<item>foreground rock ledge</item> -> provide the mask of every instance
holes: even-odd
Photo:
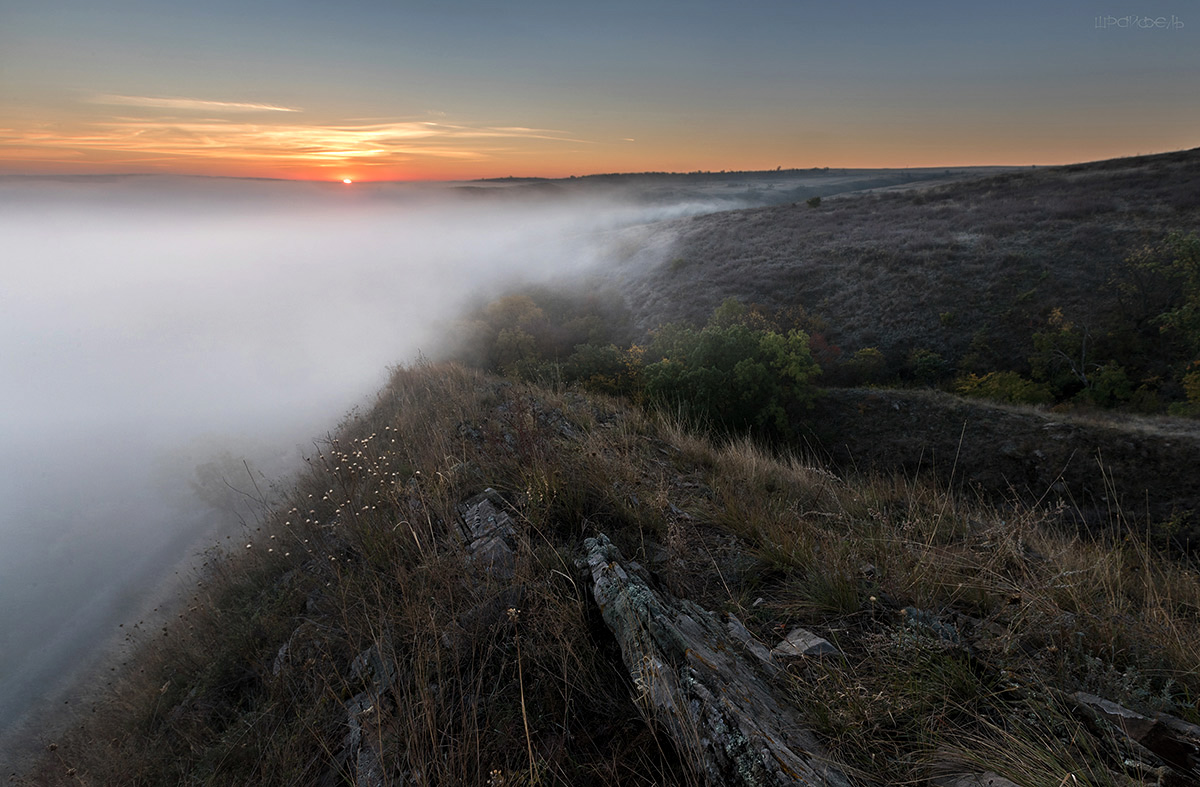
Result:
[[[712,783],[736,785],[850,785],[839,769],[826,762],[813,735],[804,729],[799,713],[779,699],[762,662],[733,632],[745,631],[732,615],[723,627],[714,614],[692,603],[652,589],[645,572],[638,564],[624,560],[616,547],[603,534],[584,542],[595,598],[606,624],[615,636],[638,693],[636,699],[648,715],[670,732],[682,756]]]

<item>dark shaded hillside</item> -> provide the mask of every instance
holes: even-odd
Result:
[[[815,209],[803,203],[709,215],[661,225],[645,242],[662,255],[649,264],[624,267],[621,284],[643,329],[674,320],[700,321],[729,296],[778,308],[801,305],[829,322],[829,339],[848,351],[874,345],[894,362],[916,347],[934,350],[956,363],[969,352],[996,366],[1021,367],[1029,354],[1029,335],[1056,306],[1072,321],[1103,323],[1117,307],[1111,279],[1127,255],[1173,230],[1190,231],[1200,223],[1200,149],[1175,153],[1001,174],[929,188],[826,199]]]
[[[926,473],[997,502],[1014,501],[1051,508],[1061,504],[1065,520],[1081,521],[1091,533],[1124,526],[1147,516],[1155,523],[1160,538],[1198,545],[1197,513],[1200,509],[1200,487],[1195,482],[1195,468],[1200,466],[1200,424],[1182,419],[1156,419],[1116,415],[1083,417],[969,400],[930,390],[864,389],[828,389],[818,401],[811,419],[814,444],[839,467],[901,472],[907,475]]]

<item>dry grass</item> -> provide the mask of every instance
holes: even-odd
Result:
[[[898,477],[841,478],[801,457],[777,456],[745,439],[716,444],[662,417],[635,412],[608,398],[531,388],[448,365],[398,369],[373,410],[350,420],[311,457],[311,470],[236,554],[215,556],[182,617],[163,631],[139,632],[142,650],[118,683],[96,695],[96,712],[56,742],[24,784],[343,784],[374,771],[382,784],[697,784],[670,742],[638,711],[636,690],[574,564],[581,537],[602,531],[653,571],[669,589],[711,609],[733,610],[769,646],[792,626],[805,625],[836,643],[842,656],[793,662],[781,679],[832,751],[867,783],[916,783],[952,759],[1026,783],[1118,783],[1122,754],[1116,736],[1087,728],[1059,698],[1082,689],[1142,711],[1163,710],[1200,722],[1200,585],[1193,567],[1161,556],[1137,538],[1106,544],[1047,527],[1048,512],[1003,510],[965,502],[934,485]],[[474,565],[456,534],[457,505],[490,487],[515,522],[514,577],[505,580]],[[347,752],[373,751],[375,764]]]
[[[1200,460],[1200,441],[1193,425],[1176,419],[1148,419],[1129,416],[1065,414],[1027,407],[997,405],[928,390],[830,389],[818,401],[811,418],[813,442],[826,448],[828,460],[838,466],[899,472],[911,477],[934,475],[944,484],[979,494],[996,506],[1014,501],[1050,507],[1061,505],[1062,522],[1093,533],[1149,533],[1156,544],[1183,550],[1195,549],[1200,540],[1200,488],[1193,483],[1193,469]]]

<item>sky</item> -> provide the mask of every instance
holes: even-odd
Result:
[[[1056,164],[1195,147],[1200,122],[1200,6],[1175,0],[1067,0],[1063,2],[926,2],[794,0],[575,3],[556,0],[425,2],[406,0],[0,0],[0,174],[162,173],[330,180],[416,180],[519,176],[560,177],[608,172]]]

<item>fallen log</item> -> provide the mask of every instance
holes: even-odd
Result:
[[[693,603],[652,588],[646,571],[634,562],[624,560],[617,548],[603,534],[585,540],[585,564],[591,573],[594,597],[606,624],[616,638],[635,687],[636,700],[648,716],[668,731],[684,759],[711,784],[752,786],[797,785],[849,786],[846,776],[826,758],[795,707],[781,699],[782,692],[773,684],[761,645],[752,648],[739,621],[730,615],[723,626],[717,616]]]

